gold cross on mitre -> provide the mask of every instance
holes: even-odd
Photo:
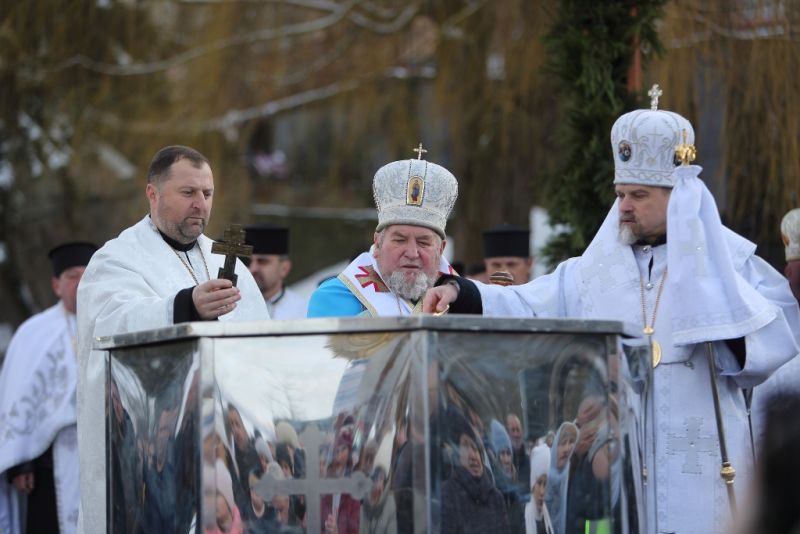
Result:
[[[421,160],[423,154],[428,152],[427,150],[422,148],[422,143],[420,143],[418,148],[411,150],[418,153],[418,159]]]
[[[696,147],[692,144],[687,144],[687,133],[686,129],[683,129],[683,143],[676,146],[675,153],[677,159],[681,162],[683,166],[688,166],[696,157]]]
[[[650,96],[651,102],[650,109],[654,111],[658,110],[658,102],[659,98],[663,93],[663,92],[658,84],[654,84],[648,92],[648,96]]]
[[[224,237],[222,242],[215,242],[212,246],[211,253],[221,254],[225,254],[225,262],[223,267],[219,269],[218,278],[224,278],[230,280],[235,287],[238,277],[235,273],[236,257],[250,257],[254,248],[250,245],[245,244],[245,233],[241,225],[237,224],[231,224],[224,232]]]

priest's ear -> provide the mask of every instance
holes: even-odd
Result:
[[[158,193],[158,189],[156,184],[152,183],[148,183],[146,186],[146,196],[152,209],[154,207],[157,200]]]
[[[292,263],[288,256],[281,256],[279,264],[279,273],[282,280],[286,278],[290,272],[292,267]]]

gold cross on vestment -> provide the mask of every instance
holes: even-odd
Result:
[[[421,160],[423,154],[428,152],[427,150],[422,148],[422,143],[420,143],[418,148],[411,150],[418,153],[418,159]]]
[[[230,280],[235,287],[238,277],[235,273],[235,263],[237,257],[252,257],[253,247],[244,243],[245,237],[245,233],[241,225],[237,224],[231,224],[224,232],[223,241],[214,243],[211,248],[212,253],[221,254],[225,254],[225,262],[223,267],[219,269],[218,278],[222,278]]]
[[[659,98],[663,93],[663,92],[658,84],[654,84],[647,94],[651,97],[651,105],[650,109],[654,111],[658,109],[658,102]]]

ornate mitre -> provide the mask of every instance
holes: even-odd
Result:
[[[782,237],[785,247],[785,256],[787,262],[791,261],[800,260],[800,208],[796,208],[786,213],[781,222],[781,231]]]
[[[432,229],[444,238],[447,218],[455,203],[458,193],[458,184],[453,174],[443,167],[422,159],[409,159],[390,163],[382,167],[376,172],[373,182],[373,192],[378,215],[378,225],[375,231],[379,231],[390,225],[398,224],[422,226]],[[420,158],[423,151],[420,147]]]
[[[676,166],[691,161],[682,161],[678,154],[694,154],[694,131],[690,122],[677,113],[658,109],[658,98],[662,93],[656,84],[648,93],[651,97],[651,109],[637,110],[622,115],[614,124],[611,131],[611,142],[615,165],[615,184],[636,184],[650,186],[674,187],[673,172]]]

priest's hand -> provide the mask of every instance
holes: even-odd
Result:
[[[13,481],[13,485],[19,492],[27,494],[31,492],[34,488],[34,473],[22,473],[14,477]]]
[[[234,310],[237,302],[241,299],[240,290],[233,285],[231,281],[226,279],[213,279],[195,286],[192,292],[192,299],[195,307],[200,317],[204,320],[213,320]]]
[[[458,286],[450,283],[445,284],[429,289],[425,294],[423,300],[423,313],[440,314],[447,310],[450,304],[458,298]]]

